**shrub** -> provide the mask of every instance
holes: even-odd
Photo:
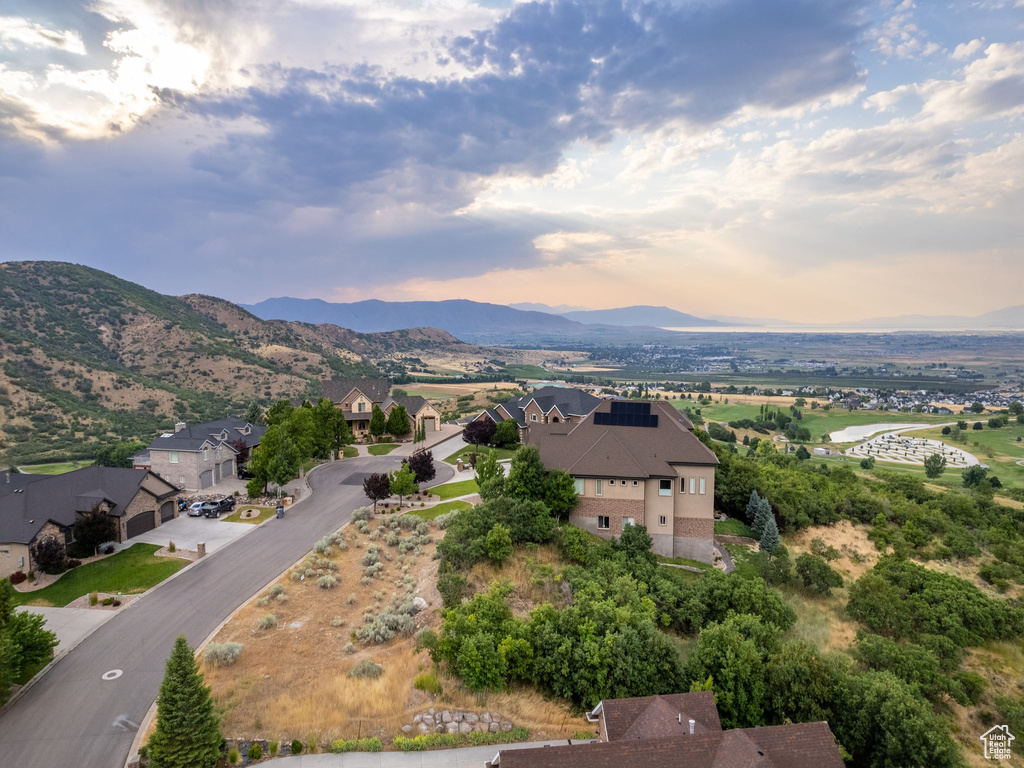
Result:
[[[270,629],[276,626],[277,620],[275,614],[266,614],[259,622],[259,628],[265,630]]]
[[[211,642],[204,652],[204,660],[208,663],[213,665],[228,666],[234,664],[241,654],[244,648],[244,644],[237,642],[229,642],[221,643]]]
[[[279,748],[279,742],[275,740],[271,740],[268,745],[268,751],[271,756],[277,755]]]
[[[442,687],[437,675],[433,672],[425,672],[417,676],[414,680],[414,688],[432,694],[436,696],[440,696],[442,692]]]
[[[373,738],[351,739],[338,739],[332,742],[330,746],[330,751],[334,753],[357,752],[381,752],[383,747],[381,739],[374,737]]]
[[[228,753],[227,760],[229,764],[233,765],[237,764],[240,760],[240,755],[239,751],[236,747],[232,747]]]
[[[298,570],[291,572],[290,576],[291,580],[297,582],[301,581],[303,577],[303,572]]]
[[[350,673],[350,677],[359,678],[375,679],[379,677],[383,674],[383,667],[377,663],[367,660],[361,660],[355,665]]]
[[[346,654],[350,654],[354,653],[356,649],[352,642],[348,642],[343,648]]]
[[[96,606],[98,602],[98,595],[95,591],[89,594],[89,606]]]
[[[301,741],[296,739],[293,739],[290,744],[290,750],[291,754],[300,754],[303,750],[303,745]]]
[[[282,592],[275,597],[276,601],[280,604],[284,604],[288,602],[289,598],[287,594]]]
[[[284,586],[280,584],[275,584],[270,588],[269,593],[271,597],[276,597],[284,592]]]
[[[40,570],[48,574],[58,574],[64,571],[66,556],[65,544],[56,537],[48,537],[30,547],[31,558]]]
[[[437,586],[442,598],[445,609],[454,608],[460,604],[462,599],[467,581],[465,577],[457,572],[452,571],[443,574],[438,577]]]
[[[564,526],[561,531],[559,542],[562,552],[568,559],[578,563],[586,563],[588,554],[591,547],[590,538],[586,532],[574,526]]]
[[[102,600],[101,604],[104,606],[109,606],[113,605],[114,601],[114,597],[107,597]]]
[[[824,595],[831,595],[832,589],[842,587],[843,579],[841,575],[831,567],[823,558],[807,553],[803,553],[797,557],[795,562],[797,574],[806,588]]]
[[[372,518],[373,514],[372,508],[368,506],[364,506],[353,511],[351,519],[355,522],[366,521]]]
[[[521,727],[516,727],[509,731],[501,731],[494,733],[487,731],[481,732],[475,731],[468,733],[434,733],[420,734],[414,737],[409,737],[402,735],[396,736],[393,741],[394,746],[401,751],[421,751],[437,748],[454,748],[464,746],[480,746],[518,742],[528,740],[530,735],[528,729]]]
[[[572,740],[591,740],[595,738],[595,731],[580,730],[575,733]]]
[[[333,589],[339,583],[339,579],[337,577],[330,575],[323,575],[318,580],[318,586],[322,589]]]
[[[326,556],[330,554],[331,550],[329,538],[325,537],[314,543],[313,551],[319,554]]]
[[[171,553],[175,553],[176,551],[176,546],[173,541],[170,541],[168,545],[168,552]]]
[[[258,744],[253,744],[249,747],[247,755],[250,760],[258,760],[262,758],[263,754],[262,747]]]
[[[270,597],[265,595],[259,598],[256,602],[257,606],[261,607],[265,607],[269,605]]]
[[[64,566],[65,570],[69,570],[78,567],[82,564],[80,559],[72,558],[65,561]]]
[[[13,584],[19,584],[23,582],[27,579],[27,575],[21,571],[17,571],[10,575],[10,582]]]

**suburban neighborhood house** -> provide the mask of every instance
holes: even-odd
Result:
[[[659,555],[713,562],[714,490],[716,455],[694,435],[692,422],[668,403],[604,400],[588,418],[574,424],[550,424],[529,429],[528,442],[537,446],[545,467],[567,471],[575,480],[580,502],[570,515],[570,523],[602,537],[620,536],[625,525],[645,525],[653,540],[652,550]]]
[[[399,405],[404,406],[410,421],[409,435],[422,426],[430,433],[441,429],[441,414],[422,396],[390,395],[390,381],[382,378],[342,378],[323,381],[323,394],[342,410],[355,439],[364,439],[369,433],[369,423],[375,404],[389,417],[392,410]]]
[[[531,427],[541,424],[551,424],[578,423],[597,408],[603,401],[583,390],[571,387],[546,386],[535,390],[529,394],[511,399],[481,412],[474,420],[489,419],[497,423],[511,419],[517,422],[520,432],[520,438],[525,441],[524,435]]]
[[[58,537],[68,544],[73,541],[72,527],[80,515],[98,509],[117,520],[117,541],[121,542],[153,529],[178,515],[174,498],[179,489],[147,470],[91,466],[56,476],[0,473],[0,574],[8,575],[14,572],[34,570],[29,550],[32,545],[48,537]]]
[[[614,768],[641,763],[644,768],[781,768],[842,768],[844,764],[833,735],[826,721],[753,728],[722,730],[712,691],[602,701],[587,717],[597,723],[599,737],[596,743],[523,749],[501,750],[487,765],[491,768]]]
[[[241,440],[250,451],[257,446],[266,430],[264,426],[251,424],[242,419],[228,418],[212,422],[190,426],[183,422],[177,422],[174,433],[165,433],[156,438],[148,448],[148,452],[135,457],[132,462],[135,468],[148,469],[183,490],[196,491],[208,488],[236,474],[236,457],[240,451],[233,444]]]

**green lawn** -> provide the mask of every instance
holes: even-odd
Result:
[[[378,443],[380,444],[369,445],[368,450],[369,454],[376,456],[386,455],[398,447],[398,443]]]
[[[740,520],[731,518],[725,521],[716,521],[714,524],[714,533],[717,534],[757,538],[754,532],[747,524]]]
[[[455,465],[460,457],[464,457],[465,464],[469,462],[468,455],[474,452],[480,454],[477,460],[482,460],[489,452],[494,452],[498,461],[512,458],[517,448],[491,448],[480,446],[466,446],[443,460],[448,464]]]
[[[115,594],[119,592],[129,594],[143,592],[172,575],[188,564],[187,560],[174,557],[157,557],[153,554],[162,546],[138,543],[112,556],[83,565],[64,574],[58,581],[43,589],[28,593],[14,592],[15,605],[32,604],[62,607],[79,597],[95,591]]]
[[[48,475],[57,475],[66,473],[87,466],[92,466],[93,461],[80,461],[49,463],[22,466],[18,469],[27,474]]]
[[[744,578],[754,578],[759,576],[753,560],[755,553],[754,549],[745,545],[735,544],[724,544],[726,548],[733,560],[735,567],[734,573],[738,576]]]
[[[224,519],[224,522],[251,524],[255,525],[260,523],[274,515],[276,510],[268,507],[243,506]],[[244,519],[240,516],[242,512],[251,509],[257,509],[261,513],[256,517]]]
[[[429,492],[436,495],[442,500],[451,499],[460,496],[477,493],[479,489],[475,479],[470,479],[462,481],[440,485],[429,489]]]
[[[413,514],[426,520],[431,520],[441,515],[457,510],[469,509],[472,505],[467,502],[459,500],[452,500],[454,501],[443,502],[429,508],[417,509],[410,510],[410,514]]]
[[[343,458],[354,458],[358,456],[358,449],[353,446],[344,446],[342,449],[342,454]]]

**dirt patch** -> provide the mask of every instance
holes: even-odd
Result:
[[[518,726],[528,727],[532,738],[568,737],[586,725],[563,704],[547,701],[530,689],[480,695],[467,691],[458,680],[441,673],[443,692],[439,697],[414,689],[413,678],[434,668],[427,652],[417,651],[414,636],[403,633],[380,645],[361,642],[355,632],[367,624],[366,620],[411,595],[426,600],[426,607],[413,616],[414,629],[439,626],[441,600],[436,588],[437,561],[432,558],[441,531],[431,524],[426,534],[433,540],[412,547],[388,544],[389,518],[377,518],[369,523],[365,534],[350,525],[340,532],[342,544],[334,544],[325,559],[334,565],[307,573],[308,560],[289,570],[270,590],[241,610],[214,638],[215,642],[235,641],[246,645],[236,664],[224,668],[203,663],[207,681],[223,714],[222,732],[229,738],[302,739],[315,738],[323,744],[337,738],[379,736],[387,745],[416,714],[429,707],[500,712]],[[364,584],[364,558],[371,545],[380,547],[380,572]],[[381,665],[383,673],[375,679],[350,677],[355,664],[366,659]],[[340,580],[333,589],[318,588],[319,570]],[[410,539],[414,531],[398,530],[398,539]],[[270,614],[273,618],[261,629],[261,621]],[[283,588],[283,598],[270,594]]]
[[[873,542],[867,538],[869,527],[857,525],[848,520],[843,520],[833,525],[827,526],[813,526],[786,538],[786,544],[793,552],[794,556],[810,550],[812,540],[818,538],[840,551],[840,557],[830,564],[846,578],[855,580],[873,567],[880,555]]]

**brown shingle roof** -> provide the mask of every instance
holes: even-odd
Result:
[[[382,403],[390,392],[390,384],[387,379],[379,378],[335,378],[322,381],[323,395],[336,403],[340,402],[351,392],[353,388],[357,389],[370,399],[374,403]]]
[[[688,720],[695,719],[695,732],[700,733],[707,730],[720,731],[722,727],[712,691],[697,692],[606,700],[601,705],[608,740],[666,737],[677,735],[684,729],[688,730]]]
[[[718,465],[717,456],[693,434],[690,421],[669,404],[657,401],[651,403],[651,413],[658,416],[658,425],[654,427],[595,425],[593,412],[565,434],[540,429],[527,438],[538,447],[543,463],[550,469],[562,469],[575,476],[652,477],[671,477],[675,475],[672,464]],[[594,413],[611,413],[613,401],[604,401],[595,409]]]
[[[828,723],[818,722],[724,731],[707,731],[664,738],[632,739],[599,743],[500,751],[497,763],[502,768],[619,768],[623,766],[641,766],[645,768],[783,768],[845,768]]]

